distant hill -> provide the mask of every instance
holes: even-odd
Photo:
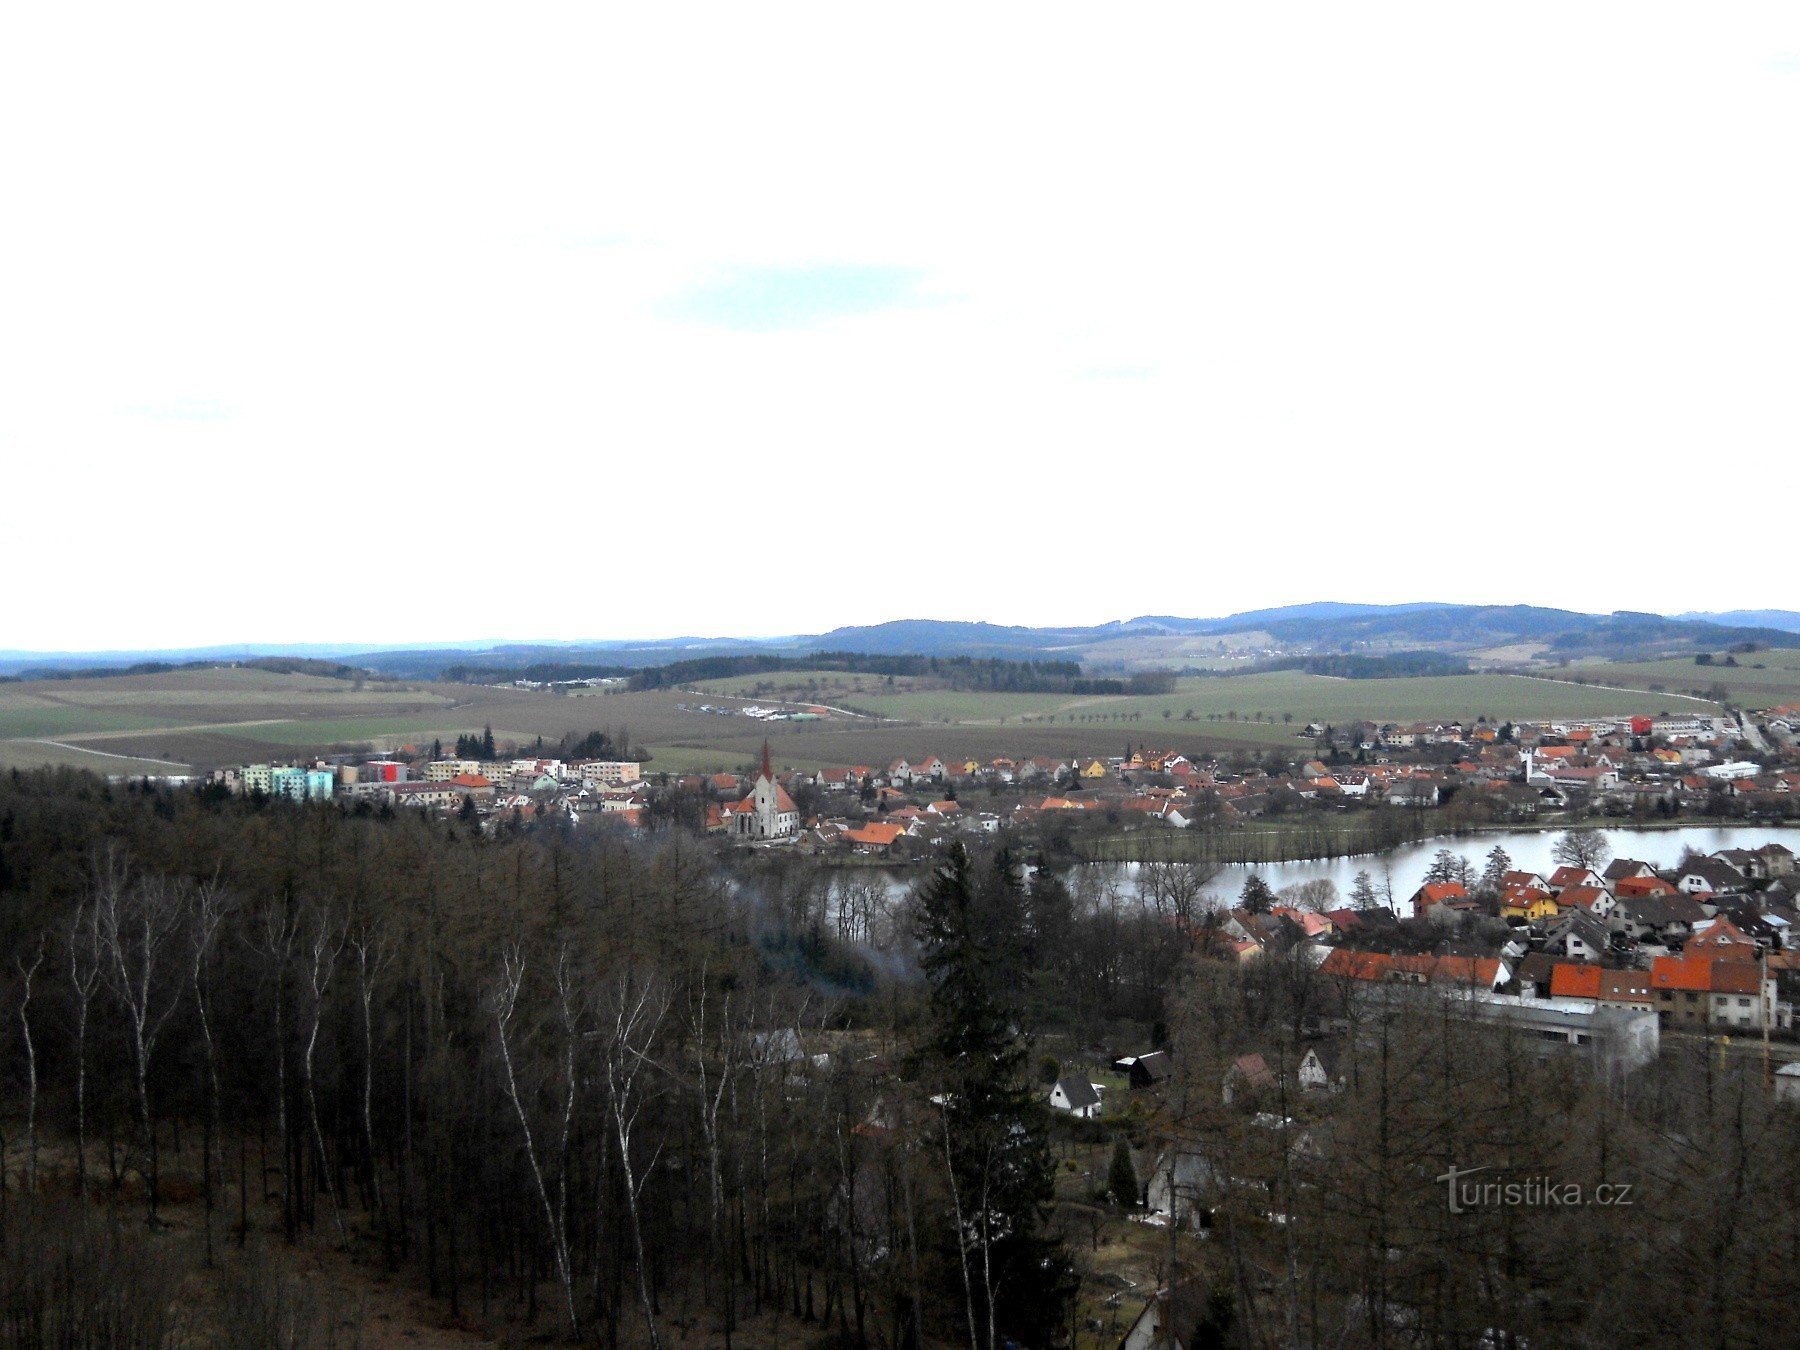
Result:
[[[1678,616],[1680,619],[1737,627],[1745,626],[1771,629],[1800,634],[1800,611],[1763,609],[1765,610],[1736,610],[1720,612],[1691,612]]]
[[[515,668],[536,663],[584,663],[632,669],[709,656],[758,654],[801,656],[817,652],[1022,659],[1047,654],[1075,661],[1105,643],[1105,660],[1118,663],[1137,637],[1157,661],[1179,666],[1182,658],[1162,655],[1185,639],[1250,635],[1260,659],[1311,655],[1376,656],[1430,651],[1461,658],[1515,646],[1537,650],[1541,659],[1640,659],[1715,650],[1742,643],[1771,647],[1800,647],[1800,612],[1770,610],[1670,616],[1624,611],[1601,615],[1535,606],[1479,606],[1424,602],[1390,605],[1315,602],[1207,618],[1148,616],[1090,626],[1039,628],[920,618],[837,628],[825,633],[764,638],[710,637],[552,642],[492,641],[402,645],[381,649],[341,644],[252,644],[151,652],[35,653],[0,651],[0,675],[130,666],[146,661],[245,660],[279,655],[353,663],[376,672],[410,678],[440,678],[451,666]]]

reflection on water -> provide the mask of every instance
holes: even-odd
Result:
[[[1249,874],[1258,874],[1275,890],[1318,878],[1331,879],[1346,902],[1358,871],[1368,871],[1377,891],[1385,896],[1390,886],[1401,914],[1409,912],[1405,901],[1422,883],[1435,853],[1442,847],[1467,857],[1479,873],[1489,852],[1497,846],[1505,850],[1515,869],[1547,873],[1555,867],[1551,852],[1561,832],[1544,830],[1502,832],[1433,837],[1380,855],[1293,862],[1223,866],[1210,889],[1225,902],[1234,900]],[[1771,826],[1734,827],[1690,826],[1659,830],[1604,828],[1613,858],[1635,858],[1658,868],[1674,865],[1687,847],[1706,854],[1725,848],[1753,848],[1774,841],[1800,852],[1800,828]],[[1137,866],[1126,863],[1127,874]]]
[[[1489,852],[1497,846],[1505,850],[1514,868],[1546,873],[1554,869],[1552,851],[1560,831],[1536,830],[1436,836],[1377,855],[1258,864],[1234,864],[1221,867],[1208,890],[1219,903],[1233,904],[1247,877],[1257,873],[1276,891],[1320,877],[1332,881],[1346,904],[1358,872],[1367,870],[1379,895],[1393,894],[1399,913],[1409,913],[1408,898],[1421,885],[1435,853],[1442,847],[1467,857],[1479,873]],[[1614,857],[1634,858],[1660,868],[1674,865],[1687,847],[1706,854],[1725,848],[1751,848],[1777,841],[1800,853],[1800,826],[1684,826],[1666,829],[1603,828]],[[1124,893],[1134,893],[1138,863],[1079,863],[1091,882],[1110,882]],[[921,876],[916,872],[881,873],[890,896],[903,896]]]

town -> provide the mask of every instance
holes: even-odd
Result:
[[[469,757],[447,757],[411,746],[378,757],[235,766],[214,770],[207,782],[232,793],[298,801],[334,800],[458,812],[493,826],[551,819],[642,829],[659,816],[742,841],[900,858],[924,856],[949,833],[989,833],[1054,816],[1100,821],[1116,830],[1221,826],[1248,820],[1382,807],[1444,812],[1443,828],[1595,817],[1639,821],[1691,817],[1777,821],[1800,819],[1800,708],[1783,706],[1749,716],[1666,715],[1579,721],[1310,725],[1295,733],[1309,755],[1293,760],[1275,752],[1205,760],[1140,745],[1115,756],[971,759],[933,754],[808,771],[775,766],[766,753],[760,766],[705,775],[655,773],[653,764],[626,758],[555,758],[465,737]]]
[[[231,6],[14,6],[0,101],[8,115],[0,420],[11,585],[0,613],[0,1345],[37,1350],[482,1350],[1528,1350],[1800,1346],[1800,609],[1787,565],[1800,369],[1800,34],[1793,6],[1081,6]]]

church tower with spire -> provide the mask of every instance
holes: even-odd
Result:
[[[745,823],[745,832],[756,839],[777,839],[791,836],[798,832],[799,816],[796,805],[776,780],[773,770],[769,743],[765,740],[762,749],[761,766],[751,794],[745,804],[750,808],[741,818]]]

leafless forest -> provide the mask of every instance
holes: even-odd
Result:
[[[333,1304],[294,1272],[325,1269],[416,1294],[442,1336],[618,1345],[1101,1345],[1120,1337],[1103,1319],[1107,1253],[1125,1245],[1192,1320],[1187,1345],[1788,1345],[1800,1282],[1800,1113],[1773,1105],[1755,1062],[1676,1047],[1639,1074],[1610,1082],[1413,1000],[1358,1005],[1298,960],[1240,966],[1202,957],[1204,868],[1152,867],[1138,896],[1096,896],[1005,851],[951,855],[905,902],[851,885],[800,859],[737,867],[677,830],[640,841],[553,828],[484,836],[459,822],[111,788],[78,773],[44,772],[0,779],[0,1144],[0,1339],[28,1346],[381,1344],[357,1302]],[[1130,1048],[1131,1037],[1172,1045],[1175,1076],[1090,1123],[1051,1120],[1039,1068],[1044,1046]],[[1631,1188],[1629,1205],[1518,1205],[1456,1215],[1433,1179],[1451,1166]],[[1138,1221],[1158,1155],[1204,1158],[1190,1202],[1204,1224],[1158,1228]],[[1349,1019],[1342,1091],[1303,1101],[1290,1076],[1321,1019]],[[1222,1099],[1231,1064],[1254,1051],[1275,1071],[1269,1084]]]

